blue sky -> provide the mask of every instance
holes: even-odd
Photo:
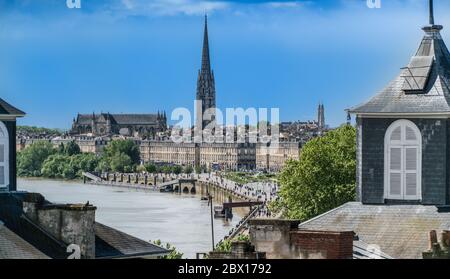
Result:
[[[216,78],[217,102],[219,107],[279,107],[282,121],[314,119],[318,102],[325,103],[327,122],[334,127],[346,121],[345,109],[366,100],[389,82],[407,62],[418,46],[423,33],[419,28],[427,23],[427,0],[382,0],[382,9],[368,9],[365,0],[286,1],[164,0],[81,0],[82,9],[67,9],[65,0],[0,0],[0,97],[29,113],[19,124],[69,129],[73,117],[78,113],[106,112],[117,113],[148,113],[166,109],[168,115],[176,107],[193,108],[197,74],[200,64],[204,13],[208,12],[212,64]],[[435,0],[436,22],[450,28],[450,1]],[[450,32],[445,28],[442,33],[446,41],[450,43]]]

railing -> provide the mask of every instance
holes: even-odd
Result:
[[[216,244],[216,248],[222,244],[225,240],[232,239],[239,235],[245,229],[247,224],[250,219],[254,217],[256,213],[260,211],[263,206],[264,205],[260,205],[255,208],[250,212],[242,219],[240,221],[235,227],[236,228],[231,229],[228,235],[224,237],[224,239],[220,241]]]

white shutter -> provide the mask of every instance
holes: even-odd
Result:
[[[405,147],[405,159],[406,163],[405,174],[405,198],[410,198],[412,199],[417,198],[418,192],[418,188],[417,190],[418,184],[418,147]]]
[[[410,127],[406,126],[406,129],[405,134],[406,140],[411,141],[413,141],[417,140],[416,134],[414,130]]]
[[[390,149],[390,163],[389,186],[390,184],[389,193],[390,195],[395,198],[400,198],[402,194],[402,148],[400,147],[395,147]]]
[[[400,120],[393,123],[386,133],[385,144],[385,192],[386,198],[391,199],[414,200],[420,200],[421,196],[421,138],[420,130],[412,122],[405,120]]]
[[[401,126],[398,127],[392,132],[390,140],[393,141],[401,141]]]
[[[8,140],[7,136],[5,139],[5,130],[2,129],[2,128],[0,124],[0,188],[3,188],[8,186],[9,182],[8,175],[9,175],[8,164],[8,148]]]

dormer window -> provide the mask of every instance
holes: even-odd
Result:
[[[403,74],[404,82],[402,89],[406,93],[413,94],[417,94],[424,93],[427,85],[432,68],[434,60],[434,56],[414,56],[411,60],[409,64],[404,70]]]
[[[395,200],[421,200],[421,132],[413,122],[406,120],[398,120],[391,125],[388,129],[385,136],[385,198]]]

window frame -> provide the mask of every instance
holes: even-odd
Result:
[[[418,201],[422,200],[422,135],[416,124],[409,120],[402,119],[394,122],[389,126],[385,133],[384,146],[384,198],[390,200]],[[390,175],[392,171],[390,163],[391,161],[391,148],[401,148],[401,168],[400,172],[401,176],[401,191],[400,195],[392,195],[390,190]],[[406,195],[406,175],[412,171],[406,169],[406,149],[417,148],[416,168],[417,182],[416,189],[416,195]],[[411,128],[416,136],[416,140],[406,140],[406,131],[407,127]],[[401,129],[401,139],[391,141],[392,134],[399,126]],[[398,173],[398,171],[394,171],[394,173]]]
[[[4,144],[4,162],[0,162],[0,166],[4,166],[4,177],[5,179],[4,184],[0,184],[0,189],[8,189],[10,185],[10,181],[9,172],[10,162],[9,158],[10,154],[10,146],[9,133],[7,128],[4,122],[0,121],[0,144]],[[1,132],[4,132],[2,136]]]

